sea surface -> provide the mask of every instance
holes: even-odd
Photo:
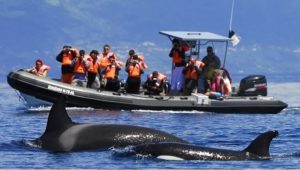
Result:
[[[16,169],[32,168],[39,169],[254,169],[300,169],[300,85],[299,76],[295,75],[279,76],[271,76],[271,81],[268,85],[269,95],[274,96],[288,103],[289,107],[277,114],[222,114],[199,112],[146,111],[139,110],[131,111],[120,111],[98,110],[91,108],[68,108],[68,112],[73,121],[82,123],[119,124],[126,124],[135,125],[158,129],[175,135],[189,141],[194,144],[201,146],[234,150],[242,150],[261,133],[271,130],[279,130],[279,136],[272,141],[270,148],[271,160],[257,161],[252,160],[240,161],[168,161],[150,157],[133,156],[131,157],[117,157],[114,150],[104,150],[86,151],[66,153],[55,153],[30,146],[28,141],[39,137],[44,132],[48,116],[49,108],[45,107],[37,108],[27,108],[24,103],[17,94],[4,80],[0,82],[0,169],[7,169],[11,168]]]

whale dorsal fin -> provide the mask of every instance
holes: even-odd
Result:
[[[273,138],[278,136],[278,131],[269,131],[260,135],[254,140],[249,144],[249,146],[243,151],[249,152],[256,155],[263,157],[270,157],[269,152],[269,147],[271,142]]]
[[[54,104],[53,104],[49,113],[47,124],[45,132],[46,133],[54,131],[57,131],[65,129],[71,125],[73,125],[74,124],[71,119],[68,115],[66,109],[66,97],[62,95],[61,95]]]

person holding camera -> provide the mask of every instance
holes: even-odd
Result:
[[[99,79],[100,73],[100,64],[98,60],[98,56],[99,52],[96,50],[92,50],[87,58],[87,59],[89,62],[88,74],[87,79],[87,88],[91,88],[98,89],[100,88],[100,77]]]
[[[172,42],[172,48],[168,56],[172,58],[172,66],[171,85],[171,91],[173,94],[177,94],[183,91],[183,86],[184,78],[182,74],[182,72],[186,63],[185,58],[185,52],[189,50],[189,48],[187,44],[183,42],[181,42],[177,39],[173,39]]]
[[[202,73],[202,69],[205,65],[204,63],[193,58],[190,58],[188,61],[188,62],[182,72],[184,74],[185,78],[185,83],[184,94],[187,95],[191,95],[191,93],[197,93],[198,84],[198,80],[200,77]]]
[[[110,46],[111,45],[105,44],[103,47],[103,52],[100,53],[99,59],[101,68],[106,68],[106,66],[110,65],[110,58],[114,58],[116,61],[117,57],[116,54],[112,52],[111,53]]]
[[[74,78],[72,84],[79,86],[84,86],[84,82],[86,81],[86,77],[87,71],[89,68],[89,63],[88,61],[84,59],[85,55],[85,51],[84,50],[80,50],[79,53],[80,53],[79,56],[73,59],[71,65],[74,69]]]
[[[144,71],[142,66],[141,66],[140,62],[138,58],[138,55],[135,55],[131,58],[133,59],[128,60],[126,64],[126,70],[124,70],[128,73],[128,77],[126,83],[126,89],[127,93],[130,93],[139,94],[139,91],[141,83],[141,73],[142,75]]]
[[[135,55],[137,55],[138,60],[140,64],[143,69],[147,69],[148,67],[144,60],[144,57],[141,55],[136,54],[134,50],[132,49],[130,49],[128,55],[129,53],[129,58],[127,59],[125,67],[127,67],[129,63],[130,63]]]
[[[164,74],[157,72],[159,71],[154,71],[150,74],[149,74],[147,79],[143,86],[147,90],[146,94],[151,95],[164,95],[168,93],[169,87],[167,79],[167,76],[163,75]]]
[[[102,72],[103,76],[102,83],[101,83],[105,90],[110,91],[118,91],[120,87],[120,82],[118,78],[118,73],[121,69],[120,65],[119,67],[114,57],[112,56],[110,56],[109,59],[109,65],[108,65],[104,68]]]
[[[62,63],[61,70],[61,81],[65,83],[71,84],[73,80],[74,74],[73,70],[75,69],[71,66],[72,60],[78,56],[79,56],[79,52],[77,49],[70,47],[72,46],[65,45],[60,53],[57,55],[56,60]]]

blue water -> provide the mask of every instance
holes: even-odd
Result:
[[[269,130],[279,130],[279,136],[273,140],[270,148],[271,160],[263,161],[169,161],[161,160],[150,157],[116,157],[113,150],[102,150],[78,152],[66,153],[55,153],[32,147],[28,145],[28,141],[39,137],[45,130],[49,108],[40,108],[28,110],[18,96],[17,93],[4,82],[0,83],[0,168],[40,168],[51,169],[64,168],[81,169],[85,168],[94,169],[203,169],[230,169],[247,169],[251,168],[268,169],[280,168],[284,169],[291,168],[300,169],[300,113],[299,93],[300,82],[290,78],[290,83],[284,83],[280,80],[269,83],[269,94],[278,98],[288,103],[289,107],[278,114],[271,115],[255,114],[219,114],[199,112],[167,112],[163,111],[159,112],[143,111],[114,111],[87,109],[72,109],[68,111],[73,121],[83,123],[106,123],[138,125],[162,130],[175,135],[191,142],[197,145],[234,150],[242,150],[259,134]]]

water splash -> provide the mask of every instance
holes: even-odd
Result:
[[[31,107],[26,111],[31,113],[34,112],[43,112],[47,111],[47,112],[51,110],[51,106],[39,106],[35,107]],[[90,107],[67,107],[66,110],[69,111],[91,111],[95,110],[94,108]]]

